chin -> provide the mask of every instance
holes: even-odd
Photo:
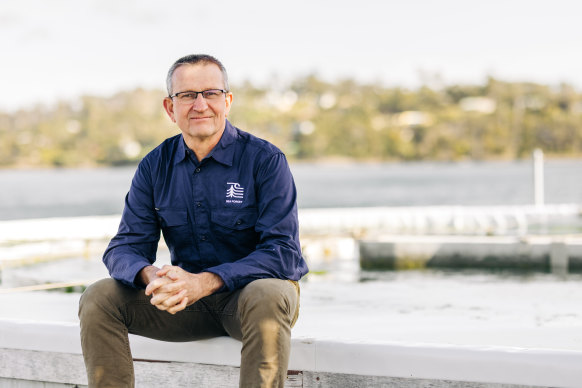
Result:
[[[218,131],[213,128],[197,128],[195,129],[191,129],[185,132],[191,137],[200,138],[206,138],[211,137],[217,133]]]

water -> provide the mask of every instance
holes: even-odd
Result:
[[[521,205],[534,203],[532,162],[526,161],[517,162],[489,162],[441,163],[427,162],[372,164],[361,164],[338,166],[294,165],[293,169],[300,195],[299,205],[304,207],[381,206],[465,205]],[[582,199],[582,160],[547,161],[545,168],[546,203],[580,203]]]
[[[124,198],[130,184],[135,167],[124,167],[122,168],[75,169],[23,170],[0,170],[0,180],[2,187],[0,191],[0,220],[38,218],[120,214],[123,207]]]
[[[367,164],[326,164],[296,163],[291,165],[298,190],[298,204],[300,208],[341,207],[451,205],[521,205],[533,203],[533,169],[530,161],[511,162],[479,162],[445,163],[426,162]],[[135,168],[127,167],[88,169],[0,170],[0,220],[120,214]],[[582,160],[549,160],[545,166],[545,193],[546,203],[582,203]]]

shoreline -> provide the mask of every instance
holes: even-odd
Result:
[[[294,165],[301,166],[305,165],[326,166],[347,166],[345,165],[364,166],[421,164],[460,165],[490,163],[526,163],[531,162],[531,157],[516,158],[496,157],[477,159],[466,158],[454,159],[400,159],[390,158],[386,159],[372,158],[352,158],[340,156],[331,156],[322,158],[308,159],[299,159],[288,157],[289,163],[292,167]],[[140,160],[118,164],[99,164],[65,165],[61,166],[51,165],[33,165],[24,163],[12,165],[0,165],[0,172],[7,171],[34,171],[65,170],[95,170],[113,168],[136,168]],[[582,154],[558,154],[544,153],[545,162],[582,162]]]

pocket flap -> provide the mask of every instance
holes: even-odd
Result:
[[[250,228],[254,228],[256,224],[258,216],[256,210],[213,210],[211,216],[212,222],[229,229],[240,230]]]
[[[158,209],[157,212],[160,218],[162,223],[162,227],[168,227],[184,225],[188,223],[188,218],[186,209]]]

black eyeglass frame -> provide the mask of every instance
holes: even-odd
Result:
[[[176,93],[172,95],[167,96],[172,99],[175,97],[180,97],[180,95],[185,94],[194,94],[194,99],[195,101],[200,93],[204,99],[207,99],[204,94],[205,92],[214,91],[219,91],[224,94],[230,93],[229,92],[229,91],[222,89],[206,89],[208,90],[198,91],[185,91]]]

